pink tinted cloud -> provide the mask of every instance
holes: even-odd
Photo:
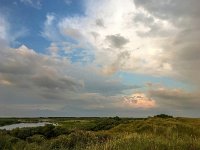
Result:
[[[152,108],[156,107],[156,101],[154,99],[150,98],[143,93],[135,93],[130,96],[124,97],[123,102],[124,106],[132,107],[137,108],[146,108],[144,109]]]

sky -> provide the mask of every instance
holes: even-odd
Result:
[[[109,116],[132,117],[145,117],[163,113],[175,116],[200,117],[200,45],[199,41],[200,35],[200,0],[148,0],[59,0],[55,1],[45,0],[0,0],[0,117],[22,117],[73,116]]]

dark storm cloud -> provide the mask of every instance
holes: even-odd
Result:
[[[62,89],[60,90],[64,89],[71,90],[73,91],[76,90],[77,87],[80,87],[84,85],[80,82],[80,83],[75,80],[75,79],[67,77],[63,77],[49,76],[45,76],[41,75],[43,76],[38,76],[31,78],[33,79],[33,83],[39,87],[42,87],[50,89],[59,89],[57,90]]]
[[[122,94],[124,90],[134,89],[138,89],[142,87],[141,86],[133,85],[129,85],[123,84],[119,81],[103,81],[101,78],[100,81],[97,81],[93,80],[88,83],[85,88],[86,88],[88,92],[99,93],[101,93],[103,95],[108,95],[106,96],[112,95],[116,95],[116,93],[118,94]]]
[[[117,48],[121,48],[126,44],[130,41],[129,40],[119,34],[115,35],[110,35],[106,36],[106,40],[109,42],[112,47]]]
[[[200,103],[199,98],[200,100],[200,94],[197,92],[188,92],[184,90],[178,89],[159,88],[156,88],[151,90],[150,90],[148,94],[157,101],[158,105],[160,105],[160,107],[172,109],[190,110],[195,109],[199,109],[200,107]]]
[[[104,24],[103,20],[101,19],[97,19],[96,21],[96,25],[100,27],[105,27]]]

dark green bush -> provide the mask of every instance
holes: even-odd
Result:
[[[156,115],[153,117],[162,118],[172,118],[174,117],[169,115],[163,114],[158,114],[160,115]]]
[[[79,147],[86,147],[87,145],[96,143],[98,140],[97,136],[95,136],[95,134],[91,132],[85,131],[76,131],[72,133],[69,136],[70,141],[69,142],[69,148],[73,148],[78,146]]]
[[[30,143],[36,143],[40,144],[44,142],[46,139],[43,135],[36,135],[38,134],[34,135],[30,137],[29,136],[26,140]]]
[[[16,119],[10,118],[0,118],[0,126],[8,125],[12,124],[19,123],[21,122]]]
[[[94,126],[90,129],[93,131],[105,130],[108,130],[120,124],[121,123],[122,123],[120,119],[117,117],[115,118],[107,118],[99,120],[96,122],[95,126]]]
[[[56,126],[49,124],[43,127],[39,127],[27,128],[20,128],[22,129],[18,128],[14,129],[11,131],[10,132],[11,135],[18,138],[25,140],[25,139],[34,135],[40,134],[41,135],[46,136],[44,137],[49,138],[56,137],[63,134],[68,134],[71,132],[67,129],[62,127]]]
[[[61,135],[57,137],[56,138],[51,140],[50,145],[50,149],[55,149],[53,150],[58,149],[60,149],[58,150],[63,149],[68,149],[70,146],[70,138],[68,136],[64,135]]]

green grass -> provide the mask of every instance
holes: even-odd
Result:
[[[6,131],[4,130],[0,131],[0,149],[5,150],[44,150],[42,149],[51,150],[113,150],[200,150],[200,119],[182,118],[175,118],[164,116],[157,116],[144,119],[137,119],[105,118],[48,118],[49,121],[58,123],[60,126],[54,126],[50,125],[43,127],[31,128],[15,129],[11,131]]]
[[[70,130],[79,129],[83,129],[81,130],[88,129],[89,129],[95,125],[94,121],[92,120],[65,120],[67,121],[63,121],[57,122],[59,125]]]
[[[107,149],[112,150],[193,150],[191,149],[195,150],[200,149],[200,142],[199,144],[200,139],[195,139],[188,137],[177,137],[176,135],[172,135],[172,137],[170,138],[166,138],[162,136],[157,136],[150,134],[142,134],[134,133],[130,134],[131,133],[128,134],[120,135],[120,137],[113,139],[109,141],[104,144],[99,144],[93,145],[87,148],[89,150],[103,150]]]

